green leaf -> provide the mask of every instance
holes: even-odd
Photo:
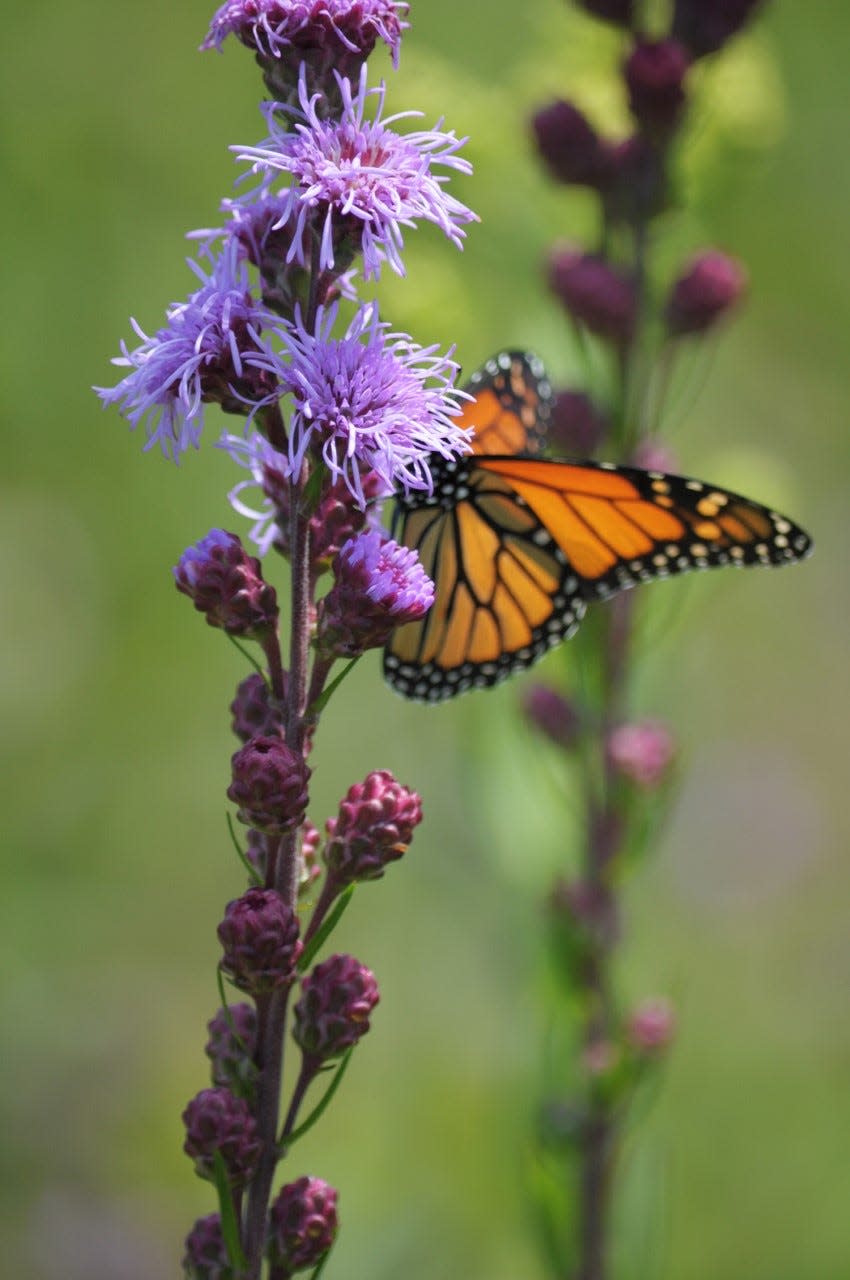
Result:
[[[318,505],[327,472],[327,468],[323,462],[319,462],[314,467],[302,492],[301,508],[305,515],[312,515]]]
[[[325,707],[335,691],[357,663],[361,655],[357,655],[349,661],[343,669],[323,691],[309,706],[306,713],[308,717],[318,716]]]
[[[312,1273],[311,1280],[318,1280],[325,1268],[333,1248],[332,1244],[329,1249],[326,1251],[314,1272]]]
[[[340,895],[328,916],[304,949],[297,965],[298,971],[302,973],[308,969],[319,950],[336,926],[347,907],[353,895],[355,884],[350,884]]]
[[[246,1267],[246,1259],[241,1247],[238,1221],[234,1205],[225,1163],[220,1151],[216,1150],[213,1158],[214,1180],[218,1196],[220,1217],[223,1237],[229,1260],[235,1272],[241,1272]]]
[[[263,879],[257,869],[250,861],[239,843],[236,833],[232,816],[229,811],[225,814],[231,839],[238,856],[248,872],[250,883],[255,887],[262,887],[263,883]]]
[[[280,1142],[280,1153],[282,1154],[315,1125],[330,1103],[341,1082],[349,1063],[354,1047],[352,1045],[343,1056],[325,1093],[320,1101],[305,1121]]]
[[[268,680],[266,672],[261,665],[245,647],[232,635],[227,634],[230,641],[254,669],[260,676],[268,686]]]

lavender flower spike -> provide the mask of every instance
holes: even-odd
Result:
[[[146,450],[158,443],[164,454],[176,460],[191,446],[197,448],[202,433],[205,402],[220,402],[227,411],[248,415],[280,394],[268,367],[268,352],[260,332],[278,319],[252,300],[245,262],[240,262],[235,242],[215,260],[209,276],[197,263],[189,262],[202,284],[185,302],[172,304],[168,312],[166,325],[149,338],[133,319],[132,325],[142,342],[132,351],[122,342],[122,355],[112,363],[132,369],[114,388],[94,388],[105,405],[118,403],[134,429],[145,420],[148,434]]]
[[[448,459],[468,451],[470,434],[455,423],[466,394],[453,386],[459,367],[450,355],[438,355],[436,346],[418,347],[408,335],[388,332],[388,326],[380,321],[376,307],[369,303],[359,309],[343,338],[332,338],[337,307],[319,308],[314,332],[307,332],[298,313],[295,324],[277,332],[287,348],[285,362],[278,362],[274,372],[295,400],[290,424],[289,459],[291,474],[297,475],[308,450],[320,455],[334,478],[343,479],[360,507],[366,506],[362,475],[372,469],[387,490],[432,490],[429,456],[434,453]]]
[[[239,159],[250,162],[253,172],[263,174],[267,186],[277,171],[291,176],[292,185],[280,193],[293,228],[288,258],[305,267],[311,234],[321,237],[319,267],[325,271],[335,266],[335,257],[347,243],[363,253],[364,278],[378,277],[383,259],[400,275],[404,275],[402,227],[414,227],[419,219],[435,223],[459,248],[465,236],[463,224],[477,219],[475,213],[445,192],[446,175],[431,172],[435,164],[469,174],[472,165],[456,154],[466,140],[438,128],[399,134],[388,126],[402,119],[422,116],[421,112],[404,112],[382,119],[386,86],[368,89],[364,65],[356,92],[347,79],[336,76],[343,106],[339,118],[325,118],[323,94],[309,94],[305,75],[299,78],[300,111],[275,102],[264,105],[271,135],[258,147],[234,147]],[[281,109],[295,116],[294,128],[288,129],[275,116]],[[376,99],[372,119],[365,119],[370,97]]]
[[[317,46],[330,46],[338,52],[349,51],[367,55],[380,37],[389,47],[397,67],[401,31],[409,25],[402,19],[410,6],[402,0],[312,0],[311,4],[303,0],[228,0],[216,11],[201,49],[220,48],[227,36],[234,33],[243,44],[265,56],[280,58],[287,54],[296,57]]]

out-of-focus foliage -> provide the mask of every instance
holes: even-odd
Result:
[[[190,1220],[213,1207],[181,1153],[180,1109],[204,1082],[204,1024],[217,1005],[215,923],[243,884],[224,826],[229,700],[245,666],[172,589],[169,568],[213,524],[238,527],[223,498],[234,476],[212,447],[176,468],[151,455],[92,396],[132,312],[147,329],[193,282],[183,265],[182,231],[211,223],[236,170],[225,146],[259,138],[259,78],[245,50],[196,55],[210,12],[203,3],[121,6],[92,0],[36,19],[25,5],[5,14],[3,185],[5,371],[2,539],[3,907],[3,1261],[18,1280],[172,1276]],[[635,1137],[618,1279],[818,1280],[842,1274],[848,1254],[848,888],[847,529],[846,335],[848,330],[850,173],[841,163],[850,13],[827,0],[802,6],[775,5],[720,72],[710,69],[681,183],[696,212],[670,228],[670,261],[710,240],[746,261],[752,300],[680,402],[670,436],[685,469],[786,508],[815,534],[816,558],[798,569],[659,585],[646,617],[653,643],[638,706],[674,723],[691,767],[662,854],[629,891],[628,984],[636,995],[667,989],[681,1005],[681,1029],[661,1098]],[[333,700],[317,751],[313,821],[322,822],[355,776],[385,765],[424,793],[426,818],[404,863],[356,895],[338,939],[376,972],[383,990],[371,1040],[357,1052],[335,1120],[304,1141],[298,1168],[338,1184],[343,1232],[330,1273],[410,1280],[533,1276],[534,1252],[522,1194],[526,1133],[537,1088],[540,897],[565,853],[553,762],[517,718],[518,683],[433,710],[402,703],[381,685],[374,662],[363,662]],[[577,370],[558,312],[541,287],[540,260],[553,237],[586,233],[590,206],[548,186],[527,146],[526,112],[558,93],[573,93],[600,125],[624,120],[606,76],[617,42],[552,0],[480,3],[416,0],[392,104],[419,107],[469,136],[477,173],[457,190],[482,215],[461,258],[427,230],[411,241],[408,284],[382,284],[386,315],[424,341],[455,341],[468,368],[503,344],[535,346],[561,380]]]

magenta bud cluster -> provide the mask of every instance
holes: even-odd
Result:
[[[263,736],[252,739],[232,757],[232,781],[227,793],[229,799],[237,805],[239,820],[247,825],[268,833],[283,834],[296,828],[303,818],[307,807],[310,771],[301,755],[291,749],[278,737]]]
[[[716,325],[738,304],[746,288],[747,279],[745,270],[741,264],[719,251],[709,250],[695,256],[688,264],[671,289],[665,311],[665,318],[670,334],[677,337],[703,334]]]
[[[238,535],[214,528],[196,545],[185,550],[173,572],[178,589],[189,597],[198,611],[204,613],[209,625],[223,629],[229,634],[249,638],[260,638],[277,624],[278,612],[275,589],[264,581],[259,560],[246,554]]]
[[[622,776],[645,790],[652,790],[661,785],[668,775],[675,756],[675,741],[668,727],[659,721],[648,719],[616,726],[609,734],[606,745],[607,758],[611,766]]]
[[[227,905],[224,918],[218,928],[218,936],[223,949],[221,968],[238,987],[255,997],[288,985],[294,980],[297,961],[303,948],[299,938],[299,925],[297,917],[281,895],[271,889],[253,888]]]
[[[576,322],[598,336],[619,345],[626,345],[633,335],[638,313],[638,295],[634,281],[626,274],[595,255],[587,254],[570,246],[560,246],[552,253],[549,264],[549,282],[552,290]]]
[[[320,1179],[306,1176],[283,1187],[271,1205],[267,1251],[275,1273],[283,1280],[298,1272],[316,1267],[333,1244],[338,1228],[336,1189]]]
[[[256,1067],[253,1060],[257,1047],[257,1015],[253,1005],[242,1002],[220,1009],[207,1025],[208,1037],[205,1051],[211,1063],[211,1076],[214,1084],[229,1088],[235,1093],[245,1097],[251,1093],[256,1077]]]
[[[283,706],[272,696],[267,680],[258,673],[252,673],[240,682],[230,707],[233,733],[245,744],[255,737],[266,737],[283,736]],[[283,685],[284,698],[286,693],[286,678],[284,674]]]
[[[328,836],[323,858],[337,886],[381,877],[389,863],[402,857],[411,841],[414,829],[422,821],[422,807],[419,795],[398,783],[388,770],[370,772],[362,783],[352,785],[341,803],[337,818],[328,820],[326,827]]]
[[[577,745],[582,727],[582,717],[574,704],[552,687],[536,683],[527,688],[523,697],[523,711],[534,728],[556,746],[569,750]]]
[[[340,1056],[368,1032],[370,1015],[379,999],[378,987],[372,972],[350,955],[337,954],[316,966],[302,982],[302,994],[296,1005],[293,1035],[307,1061],[316,1065]]]
[[[370,648],[382,646],[397,627],[421,619],[434,602],[434,587],[421,565],[416,551],[402,546],[376,528],[348,540],[334,559],[334,584],[320,606],[318,634],[319,644],[326,652],[353,658]]]
[[[183,1150],[194,1160],[196,1171],[200,1177],[210,1180],[215,1178],[215,1157],[217,1152],[221,1156],[229,1182],[235,1187],[243,1185],[253,1177],[259,1158],[260,1148],[255,1121],[247,1101],[233,1094],[228,1088],[220,1086],[203,1090],[190,1101],[183,1114],[186,1136]]]
[[[232,1270],[222,1230],[219,1213],[213,1213],[197,1220],[186,1239],[183,1263],[184,1274],[188,1280],[230,1280]]]

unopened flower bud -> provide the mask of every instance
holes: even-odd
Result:
[[[327,652],[350,657],[358,655],[370,648],[383,645],[396,628],[423,617],[434,601],[434,587],[421,566],[417,552],[390,540],[381,530],[375,529],[361,534],[345,543],[334,561],[335,583],[320,605],[318,640],[320,647]]]
[[[640,1053],[650,1056],[659,1054],[669,1047],[674,1037],[676,1029],[676,1018],[672,1005],[665,999],[659,997],[643,1001],[632,1010],[627,1020],[627,1037],[632,1047]]]
[[[673,286],[666,307],[665,316],[669,332],[674,336],[704,333],[717,323],[737,305],[746,286],[746,274],[741,264],[717,251],[707,251],[695,257]]]
[[[602,20],[631,29],[634,24],[635,0],[577,0],[581,7],[594,16]]]
[[[690,62],[687,52],[675,39],[647,41],[638,43],[625,63],[624,75],[628,91],[630,108],[640,125],[648,134],[664,139],[672,133],[681,119],[686,103],[684,83]]]
[[[278,737],[260,737],[252,739],[232,757],[232,782],[227,792],[228,798],[238,805],[238,817],[241,822],[263,831],[282,834],[298,826],[307,808],[310,771],[301,755],[293,751]]]
[[[523,698],[523,709],[526,716],[533,726],[554,744],[568,750],[576,745],[581,727],[581,720],[576,707],[553,688],[540,684],[534,684],[526,689]]]
[[[550,287],[576,320],[598,336],[623,345],[627,344],[632,337],[637,317],[638,303],[637,293],[633,280],[595,256],[585,254],[568,246],[557,248],[550,259],[549,270]]]
[[[228,634],[257,639],[276,626],[278,615],[275,589],[263,580],[259,560],[247,555],[239,538],[234,534],[215,528],[195,546],[188,548],[173,571],[178,589],[192,599],[196,609],[206,614],[208,625],[223,628]]]
[[[763,0],[675,0],[673,23],[673,36],[688,47],[693,56],[697,58],[718,50],[750,21],[761,4]]]
[[[538,149],[552,176],[561,183],[597,187],[603,174],[605,158],[599,137],[582,112],[570,102],[559,100],[535,113],[531,122]]]
[[[303,948],[299,938],[298,918],[282,897],[272,889],[251,888],[240,898],[228,903],[224,918],[218,928],[218,936],[223,948],[221,967],[238,987],[254,996],[288,984],[294,979],[297,960]]]
[[[548,434],[549,441],[555,452],[582,459],[591,458],[603,441],[609,427],[604,416],[584,393],[571,390],[563,390],[556,395],[552,410]]]
[[[302,982],[302,994],[295,1007],[293,1036],[308,1061],[316,1064],[337,1058],[369,1031],[369,1016],[380,998],[377,983],[371,971],[349,955],[337,954],[316,966]]]
[[[213,1213],[197,1220],[186,1239],[183,1267],[186,1280],[235,1280],[224,1239],[219,1214]]]
[[[335,478],[327,482],[315,509],[309,519],[309,549],[312,562],[320,571],[328,566],[344,544],[363,530],[377,501],[385,492],[385,485],[375,471],[364,468],[360,475],[363,498],[363,505],[351,501],[351,491],[343,478]],[[290,553],[289,539],[291,496],[291,487],[288,480],[280,477],[274,485],[274,492],[270,481],[264,485],[267,494],[274,502],[278,512],[278,532],[275,542],[276,548],[287,557]]]
[[[287,1278],[300,1271],[315,1268],[333,1244],[337,1231],[337,1191],[319,1178],[303,1177],[282,1188],[271,1205],[267,1251],[275,1273]]]
[[[253,673],[240,682],[231,706],[233,732],[245,744],[253,738],[282,736],[283,709],[272,696],[267,681],[258,673]]]
[[[208,1024],[209,1039],[204,1049],[211,1062],[213,1084],[226,1087],[239,1096],[248,1096],[252,1091],[257,1072],[253,1059],[256,1048],[257,1020],[255,1006],[242,1002],[220,1009]]]
[[[422,819],[421,799],[417,794],[398,783],[389,771],[379,770],[370,773],[362,783],[352,785],[341,803],[337,818],[327,821],[328,840],[324,853],[324,859],[331,875],[339,886],[357,881],[377,879],[383,875],[387,864],[402,857],[411,841],[414,829]]]
[[[184,1150],[195,1162],[196,1172],[203,1178],[214,1180],[214,1158],[217,1151],[221,1154],[231,1186],[239,1186],[250,1180],[256,1169],[261,1145],[257,1136],[256,1125],[248,1103],[222,1086],[201,1091],[187,1106],[182,1117],[186,1130]]]
[[[661,722],[649,720],[623,724],[611,730],[606,745],[607,756],[611,764],[619,773],[643,788],[651,790],[659,786],[668,774],[675,752],[674,739],[669,729]]]

